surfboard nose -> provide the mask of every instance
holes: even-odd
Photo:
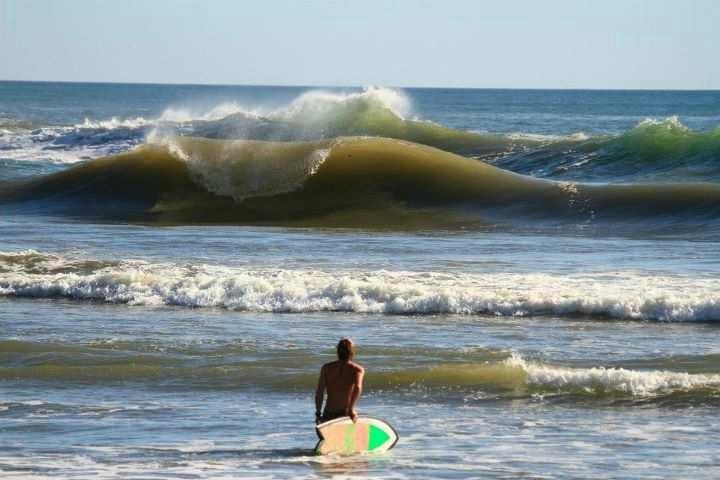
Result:
[[[368,450],[371,451],[382,448],[392,437],[383,429],[371,424],[369,430],[369,435]]]

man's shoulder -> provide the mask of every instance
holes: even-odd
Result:
[[[364,367],[356,363],[351,361],[346,364],[352,368],[355,372],[360,373],[364,373],[365,371]],[[322,370],[335,368],[339,367],[342,362],[338,360],[326,363],[322,366]]]
[[[365,371],[364,367],[354,362],[349,362],[349,363],[356,372],[360,373],[364,373]]]

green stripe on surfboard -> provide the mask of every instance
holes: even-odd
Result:
[[[372,451],[373,450],[385,444],[391,437],[382,429],[373,425],[370,425],[369,432],[369,441],[368,450]]]
[[[350,452],[354,450],[355,444],[356,426],[353,424],[347,427],[345,432],[344,441],[344,445],[345,451]]]

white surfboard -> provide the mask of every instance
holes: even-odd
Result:
[[[340,417],[315,426],[321,439],[315,448],[315,452],[322,455],[334,453],[339,454],[352,454],[366,452],[381,452],[389,450],[394,447],[399,438],[394,428],[385,421],[370,417],[359,417],[355,423],[349,417]]]

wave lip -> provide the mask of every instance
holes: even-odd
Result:
[[[546,143],[547,139],[539,140],[529,137],[516,137],[457,130],[414,117],[411,99],[401,90],[379,87],[368,87],[359,92],[337,92],[321,90],[309,90],[282,107],[269,108],[244,106],[235,102],[224,103],[205,110],[195,110],[184,108],[168,108],[158,119],[158,125],[180,126],[192,136],[219,139],[236,139],[270,141],[315,141],[347,136],[367,136],[391,138],[415,142],[447,150],[452,152],[479,155],[492,155],[506,152],[518,147]]]
[[[240,140],[219,143],[200,139],[195,140],[184,138],[170,137],[154,134],[147,139],[150,143],[164,147],[185,162],[193,178],[208,191],[218,195],[231,197],[238,203],[249,197],[270,196],[291,192],[300,189],[306,180],[317,172],[329,154],[333,146],[332,142],[302,143],[287,143],[283,144]]]
[[[685,321],[720,321],[720,280],[679,277],[646,276],[641,273],[625,272],[604,273],[600,278],[588,275],[512,274],[464,274],[429,272],[329,272],[314,270],[265,269],[237,269],[226,267],[199,265],[189,268],[172,264],[152,264],[140,261],[123,261],[116,264],[85,260],[81,261],[30,251],[0,254],[0,295],[33,298],[65,298],[137,305],[172,305],[188,307],[208,307],[261,312],[348,312],[413,315],[446,314],[512,316],[594,316],[624,319],[678,322]]]

